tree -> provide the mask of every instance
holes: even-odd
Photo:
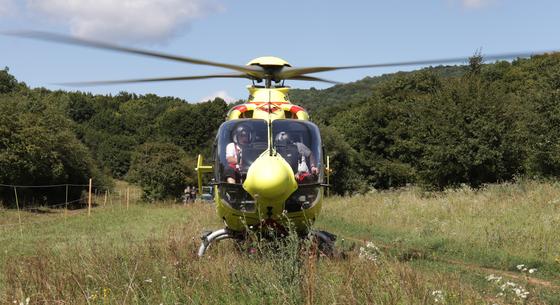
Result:
[[[130,169],[128,175],[128,179],[140,185],[144,192],[144,198],[151,201],[169,198],[180,198],[185,185],[194,183],[194,170],[195,165],[193,160],[189,159],[184,150],[176,145],[168,143],[149,142],[139,146],[133,151]]]
[[[200,151],[201,147],[213,139],[218,128],[224,120],[227,107],[226,103],[222,99],[216,98],[214,101],[197,104],[196,105],[186,104],[169,108],[161,115],[157,119],[157,124],[159,133],[162,139],[175,144],[181,147],[186,151],[195,154]]]
[[[70,126],[70,122],[59,109],[25,97],[20,95],[0,95],[0,169],[0,184],[25,185],[86,184],[89,178],[93,178],[99,186],[107,186],[111,183],[99,171],[88,150],[75,136]],[[55,192],[51,189],[25,189],[18,194],[28,202],[47,196],[49,204],[64,202],[65,198],[64,191]],[[9,206],[14,206],[13,190],[2,189],[0,193],[0,200]],[[80,190],[76,193],[71,191],[69,201],[80,197]]]
[[[3,94],[12,92],[16,90],[18,85],[18,83],[14,76],[13,77],[10,73],[9,75],[9,69],[10,68],[6,67],[2,70],[0,70],[0,94]]]

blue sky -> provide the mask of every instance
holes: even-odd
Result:
[[[525,51],[560,50],[560,2],[544,0],[527,1],[515,0],[441,0],[351,1],[287,0],[281,1],[227,0],[0,0],[0,31],[21,30],[45,30],[93,39],[104,40],[146,49],[235,64],[244,64],[256,57],[270,55],[282,57],[294,66],[370,64],[374,63],[468,56],[481,48],[483,54]],[[58,82],[207,74],[224,70],[85,48],[0,36],[0,67],[8,66],[12,74],[32,87],[46,87],[51,89],[78,90],[104,94],[122,91],[180,97],[190,102],[196,102],[217,95],[231,99],[245,98],[248,80],[227,79],[73,88],[51,85]],[[419,67],[351,70],[316,74],[316,76],[343,82],[355,81],[364,77]],[[298,88],[326,88],[328,84],[293,81],[289,85]]]

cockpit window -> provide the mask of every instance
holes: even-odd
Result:
[[[242,183],[250,166],[268,147],[267,131],[268,132],[266,121],[262,120],[244,119],[228,121],[222,124],[218,132],[217,139],[217,148],[216,165],[219,181],[233,183]]]
[[[321,182],[323,173],[321,138],[317,126],[310,122],[299,120],[285,119],[287,120],[276,120],[272,122],[272,130],[274,142],[274,147],[279,154],[285,159],[292,168],[296,181],[300,184],[307,184]]]

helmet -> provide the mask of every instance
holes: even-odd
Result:
[[[239,144],[239,138],[245,136],[247,136],[247,143],[251,143],[252,141],[252,131],[250,127],[247,125],[243,124],[236,127],[233,132],[233,140],[234,142]]]
[[[276,145],[286,145],[290,143],[290,137],[288,133],[284,131],[282,131],[278,133],[275,138]]]

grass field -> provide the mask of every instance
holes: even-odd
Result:
[[[113,304],[455,304],[560,304],[560,183],[530,182],[496,185],[475,192],[467,188],[439,193],[425,193],[415,188],[350,197],[333,197],[326,200],[324,210],[315,226],[339,235],[337,247],[347,255],[343,258],[315,258],[302,252],[297,241],[291,239],[275,245],[265,245],[257,255],[238,252],[233,242],[224,241],[210,248],[205,259],[195,257],[202,230],[221,228],[212,205],[198,203],[193,205],[132,203],[129,208],[116,203],[94,208],[89,218],[86,210],[37,213],[0,210],[0,266],[0,301],[5,304]],[[21,216],[22,226],[17,225]]]

